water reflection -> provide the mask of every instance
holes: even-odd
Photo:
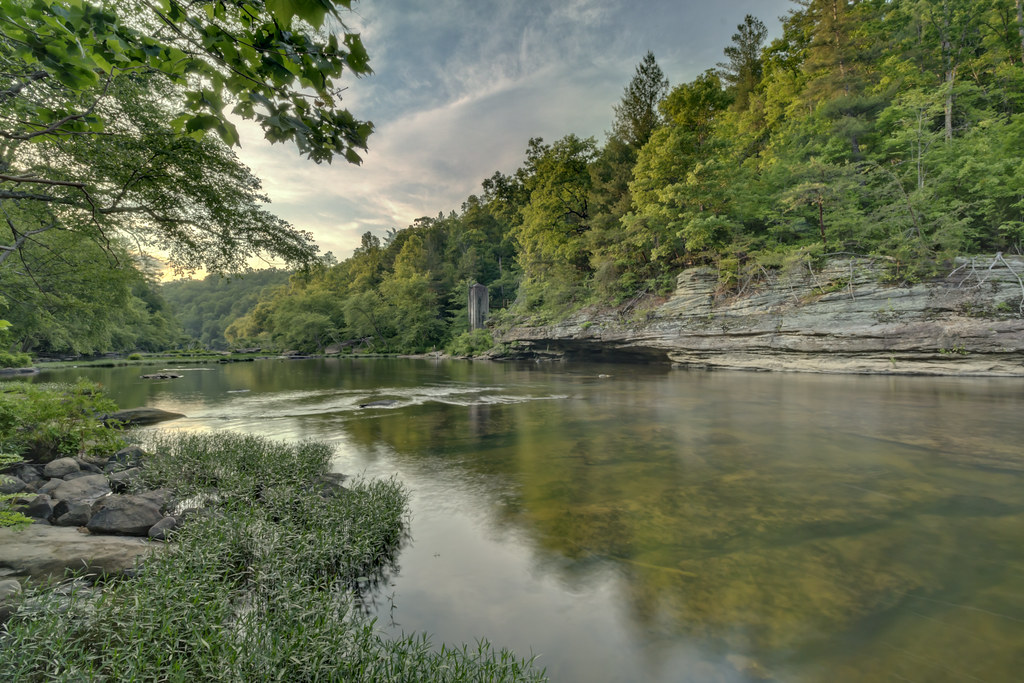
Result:
[[[381,361],[285,361],[215,367],[169,383],[146,383],[119,369],[93,371],[123,405],[151,405],[191,415],[179,427],[244,429],[277,437],[330,439],[339,445],[339,468],[374,475],[397,473],[414,491],[413,541],[400,558],[401,574],[393,580],[399,630],[428,630],[451,642],[480,636],[541,654],[555,680],[1013,680],[1024,663],[1024,497],[1021,487],[1022,392],[1015,381],[801,376],[673,372],[654,368],[512,365]],[[394,407],[359,409],[359,402],[393,398]]]

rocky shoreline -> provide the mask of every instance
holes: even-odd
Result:
[[[887,262],[863,258],[835,258],[819,269],[808,265],[785,272],[769,273],[734,290],[722,291],[717,270],[706,267],[689,268],[678,276],[675,292],[667,298],[642,297],[614,309],[585,309],[554,325],[517,326],[494,334],[504,346],[503,358],[661,362],[695,368],[832,373],[991,376],[1024,377],[1024,258],[999,255],[995,257],[959,260],[948,275],[913,284],[885,283]]]
[[[119,451],[104,462],[78,457],[63,457],[44,464],[22,463],[3,476],[0,491],[15,496],[10,502],[10,509],[32,519],[31,525],[0,529],[0,545],[4,550],[0,559],[0,579],[41,581],[62,578],[67,570],[83,571],[87,576],[117,574],[131,569],[137,559],[155,547],[150,541],[165,541],[181,520],[181,513],[174,514],[177,505],[170,490],[137,490],[137,484],[144,453],[138,446],[130,446]]]

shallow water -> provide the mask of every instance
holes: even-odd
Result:
[[[1024,669],[1024,388],[1020,380],[863,377],[691,372],[648,366],[502,364],[392,359],[275,361],[186,368],[178,381],[141,381],[138,368],[45,371],[42,381],[85,376],[102,383],[122,407],[149,406],[185,413],[189,418],[163,425],[173,429],[237,429],[282,439],[317,438],[337,445],[337,471],[374,477],[397,475],[412,491],[412,539],[399,556],[400,571],[375,599],[380,628],[396,632],[429,631],[438,643],[472,641],[480,637],[537,658],[555,681],[1014,681]],[[357,407],[375,399],[396,401],[386,407]]]

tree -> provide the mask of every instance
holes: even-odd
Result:
[[[620,139],[635,150],[639,150],[644,145],[661,122],[658,105],[668,92],[669,83],[656,61],[654,54],[648,51],[641,62],[636,68],[635,75],[625,89],[620,103],[614,107],[615,120],[613,124],[612,135]]]
[[[539,138],[532,139],[527,150],[527,164],[533,171],[525,182],[531,197],[522,212],[522,224],[515,228],[514,234],[520,248],[519,259],[525,278],[542,290],[550,284],[571,287],[581,283],[590,272],[590,261],[584,236],[590,229],[589,197],[590,191],[589,166],[596,154],[596,141],[592,138],[582,139],[574,135],[569,135],[548,146]]]
[[[761,52],[767,36],[767,29],[764,23],[755,17],[747,14],[742,24],[737,25],[737,32],[732,37],[732,43],[723,50],[729,61],[718,65],[722,79],[728,84],[734,94],[734,106],[740,110],[746,110],[750,96],[760,84],[763,74],[763,68]]]
[[[260,209],[259,183],[224,146],[239,142],[230,115],[257,121],[269,141],[294,141],[302,153],[320,163],[339,155],[356,164],[372,127],[340,107],[339,80],[345,68],[358,75],[371,72],[359,36],[346,30],[337,11],[351,0],[282,0],[251,4],[238,0],[186,3],[175,0],[130,0],[100,6],[81,0],[0,0],[0,69],[7,79],[0,83],[0,204],[33,203],[46,207],[35,224],[11,224],[13,240],[0,246],[0,264],[48,229],[74,229],[102,244],[116,234],[130,234],[137,242],[165,249],[176,269],[189,271],[201,266],[215,271],[243,269],[249,257],[263,252],[295,262],[308,262],[316,250],[309,237]],[[215,130],[222,142],[202,135]]]

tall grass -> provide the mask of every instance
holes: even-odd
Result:
[[[174,542],[140,566],[134,577],[111,581],[97,590],[85,587],[65,595],[43,586],[28,590],[0,638],[0,681],[76,680],[97,681],[491,681],[541,680],[544,676],[527,661],[482,641],[473,646],[434,648],[426,635],[388,640],[359,607],[360,594],[388,571],[402,542],[407,520],[407,493],[397,481],[358,481],[320,495],[331,452],[327,445],[309,442],[291,446],[250,436],[222,434],[159,434],[149,446],[155,453],[144,466],[146,484],[169,487],[182,497],[206,496],[208,507],[192,516],[173,537]]]

